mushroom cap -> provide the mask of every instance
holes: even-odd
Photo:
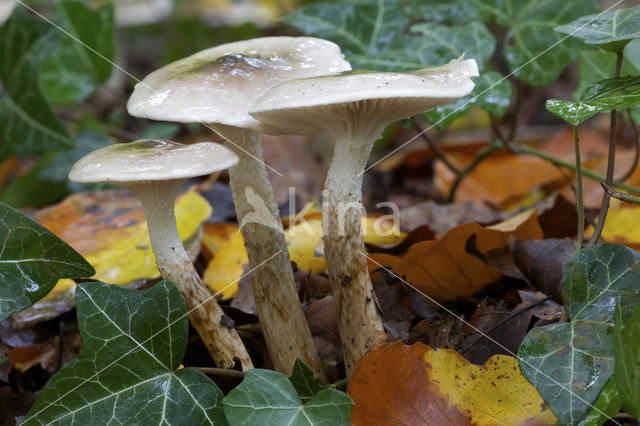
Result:
[[[476,60],[459,58],[445,65],[406,73],[361,71],[349,71],[334,75],[305,78],[287,81],[273,88],[259,98],[250,110],[250,114],[268,127],[264,133],[281,134],[307,134],[325,131],[335,136],[346,131],[356,134],[358,129],[364,131],[368,128],[378,128],[394,121],[421,113],[440,105],[444,105],[469,94],[474,88],[473,78],[479,75]]]
[[[69,179],[74,182],[89,183],[105,182],[125,184],[130,182],[161,181],[190,178],[220,171],[233,166],[239,161],[237,155],[222,145],[211,142],[203,142],[187,145],[170,141],[147,139],[124,144],[114,144],[90,153],[78,161],[72,168],[69,174]]]
[[[261,131],[261,125],[247,113],[249,108],[259,96],[277,84],[291,79],[335,73],[351,69],[337,45],[325,40],[309,37],[265,37],[226,44],[207,49],[156,70],[135,86],[127,106],[129,113],[135,116],[166,121],[215,123]]]

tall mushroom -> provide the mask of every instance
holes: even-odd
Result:
[[[335,73],[351,69],[336,44],[323,40],[307,37],[266,37],[221,45],[205,50],[156,70],[137,84],[128,104],[128,110],[133,115],[146,118],[169,121],[207,123],[228,141],[226,145],[239,156],[241,162],[230,170],[230,183],[238,219],[252,268],[270,260],[251,275],[257,309],[269,353],[276,369],[287,374],[291,373],[296,358],[300,358],[311,367],[319,377],[323,377],[322,366],[303,314],[297,294],[286,243],[276,203],[263,160],[260,133],[263,129],[262,125],[248,114],[248,109],[259,96],[281,82],[296,78]]]
[[[372,287],[366,261],[361,228],[361,197],[362,176],[374,142],[389,123],[426,111],[436,106],[447,104],[470,93],[474,86],[471,78],[479,75],[475,60],[456,60],[446,65],[407,73],[348,71],[338,75],[306,78],[288,81],[275,87],[257,100],[249,113],[270,128],[269,132],[276,134],[307,134],[323,131],[335,138],[335,147],[323,194],[323,226],[325,251],[332,290],[337,304],[339,326],[343,347],[347,375],[350,376],[355,363],[367,350],[385,338],[380,314],[373,302]]]
[[[144,207],[149,235],[157,266],[163,277],[170,280],[177,286],[184,298],[191,323],[198,332],[214,360],[221,368],[231,368],[238,358],[245,370],[253,367],[250,357],[236,331],[222,323],[223,312],[202,281],[190,260],[178,235],[174,210],[174,199],[187,178],[219,172],[236,164],[239,160],[234,153],[220,144],[205,142],[192,145],[185,145],[174,142],[158,140],[141,140],[132,143],[112,145],[93,152],[80,159],[73,167],[69,175],[71,181],[86,183],[107,182],[124,186],[140,199]]]

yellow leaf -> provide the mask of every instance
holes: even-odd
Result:
[[[95,269],[96,273],[93,278],[107,283],[123,285],[137,280],[158,278],[160,274],[155,264],[155,260],[151,249],[142,207],[134,197],[125,191],[102,191],[104,192],[74,194],[55,206],[42,210],[35,215],[36,220],[56,234],[83,255]],[[187,192],[178,198],[175,208],[179,235],[184,242],[195,234],[204,220],[211,214],[211,207],[203,197],[194,192]],[[61,280],[47,297],[54,298],[57,293],[72,289],[69,282]]]
[[[517,358],[501,355],[492,356],[483,366],[472,365],[454,350],[442,349],[435,350],[421,343],[407,346],[400,342],[392,345],[383,345],[368,354],[357,363],[347,391],[355,403],[352,413],[352,420],[355,425],[389,424],[436,425],[554,425],[557,421],[551,410],[547,408],[537,391],[520,373]]]
[[[640,250],[640,207],[631,206],[627,205],[619,208],[610,208],[607,215],[604,227],[602,231],[601,237],[603,241],[623,244],[635,250]],[[594,226],[589,226],[585,233],[593,234]]]
[[[203,282],[216,294],[220,293],[223,301],[235,297],[238,290],[237,282],[244,272],[244,265],[248,265],[248,258],[243,239],[238,226],[226,223],[206,223],[204,227],[203,242],[203,252],[210,260],[204,273]]]

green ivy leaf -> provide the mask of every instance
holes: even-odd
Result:
[[[616,54],[612,52],[608,52],[600,50],[589,49],[581,52],[579,57],[580,77],[580,82],[578,87],[573,94],[573,99],[578,100],[583,91],[592,84],[602,80],[612,78],[614,75],[616,60]],[[636,57],[640,55],[640,39],[631,42],[625,47],[624,54],[624,58],[621,70],[620,76],[635,76],[640,75],[640,61],[636,64],[633,62]]]
[[[406,55],[411,55],[411,51],[417,52],[422,63],[421,67],[428,65],[439,65],[459,57],[464,53],[466,58],[472,58],[476,60],[479,69],[483,71],[494,52],[496,44],[495,38],[483,23],[477,22],[471,22],[467,24],[447,26],[435,23],[420,23],[412,26],[409,31],[420,35],[420,37],[406,37],[411,41],[406,48],[410,51]]]
[[[617,388],[615,376],[611,377],[600,393],[593,405],[593,407],[587,416],[580,422],[580,426],[600,426],[610,419],[615,417],[618,413],[621,407],[622,402]]]
[[[504,53],[508,65],[517,78],[532,86],[539,87],[551,84],[566,67],[578,57],[580,41],[569,38],[560,42],[564,36],[551,30],[555,27],[565,24],[581,16],[598,11],[594,0],[468,0],[480,10],[491,14],[497,23],[508,28]]]
[[[624,411],[636,417],[640,417],[640,341],[638,338],[640,331],[640,307],[635,309],[634,313],[625,321],[620,309],[616,310],[614,334],[615,368],[614,368],[618,391],[622,400],[622,407]]]
[[[108,2],[103,6],[95,10],[86,6],[83,1],[75,0],[54,1],[56,19],[61,27],[71,35],[63,35],[56,47],[42,64],[40,78],[44,94],[51,103],[63,105],[80,102],[92,94],[97,86],[108,79],[111,74],[115,48],[115,27],[114,10],[112,2]]]
[[[503,116],[509,106],[512,93],[512,88],[510,82],[504,78],[500,73],[493,71],[482,73],[475,81],[475,87],[471,94],[457,100],[450,104],[443,106],[439,106],[430,111],[425,114],[427,120],[438,128],[445,128],[453,121],[464,114],[470,109],[475,106],[479,107],[498,117]]]
[[[600,244],[592,248],[581,249],[566,265],[562,284],[565,309],[570,321],[532,329],[519,348],[520,367],[526,378],[532,383],[560,421],[566,424],[576,424],[588,413],[589,409],[613,374],[614,366],[613,339],[613,328],[615,305],[620,304],[622,318],[628,318],[640,299],[638,284],[640,280],[640,254],[626,247],[614,244]]]
[[[616,10],[610,10],[596,14],[583,16],[567,24],[555,28],[555,31],[570,35],[581,40],[587,44],[597,45],[608,50],[619,51],[626,43],[635,38],[640,38],[640,5],[636,7]]]
[[[449,26],[437,23],[419,23],[410,28],[412,33],[406,34],[412,17],[397,0],[360,0],[349,4],[316,3],[302,8],[284,17],[283,22],[292,25],[308,35],[333,41],[340,46],[348,61],[356,68],[386,71],[406,71],[444,64],[466,52],[466,57],[476,59],[481,70],[493,53],[495,46],[495,40],[493,36],[481,22],[475,22],[465,25]]]
[[[350,414],[354,402],[344,393],[336,390],[326,389],[317,393],[304,404],[295,388],[284,375],[278,372],[269,370],[254,369],[247,371],[244,380],[224,398],[222,403],[226,417],[231,425],[325,425],[330,426],[351,424]]]
[[[291,377],[289,379],[303,403],[305,403],[320,391],[323,389],[323,381],[315,377],[311,368],[305,364],[299,357],[294,364]]]
[[[188,323],[184,301],[175,286],[170,281],[161,281],[149,290],[138,291],[96,282],[78,284],[76,292],[77,315],[84,346],[78,358],[60,370],[42,391],[38,399],[27,415],[23,425],[60,423],[81,425],[114,423],[127,424],[226,424],[220,403],[223,395],[214,383],[200,372],[190,369],[179,369],[186,347],[188,332]]]
[[[417,20],[426,21],[456,23],[478,20],[488,20],[492,16],[487,12],[478,7],[479,6],[468,1],[452,0],[421,0],[419,1],[409,1],[411,8],[410,16]]]
[[[95,272],[89,263],[78,253],[48,230],[20,212],[0,202],[0,284],[0,322],[12,313],[20,311],[30,306],[47,294],[60,278],[76,278],[92,276]]]
[[[72,147],[73,143],[66,130],[51,110],[40,90],[38,72],[41,62],[54,46],[59,32],[49,24],[27,16],[21,8],[16,10],[0,29],[0,79],[5,90],[5,94],[0,94],[0,161],[9,156],[43,152]]]
[[[635,105],[640,103],[640,77],[623,77],[600,81],[593,84],[583,91],[578,102],[563,100],[551,99],[546,102],[546,108],[554,114],[562,118],[570,124],[576,126],[580,124],[597,113],[609,111],[614,109],[621,110],[629,109]]]

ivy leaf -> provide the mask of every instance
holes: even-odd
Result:
[[[586,248],[579,251],[567,264],[562,284],[565,309],[570,321],[532,329],[526,337],[519,349],[521,370],[527,379],[532,383],[560,421],[566,424],[577,424],[586,414],[614,372],[613,327],[615,305],[619,304],[622,317],[627,319],[640,300],[637,284],[640,280],[640,254],[626,247],[614,244],[600,244],[592,248]]]
[[[570,35],[581,40],[587,44],[597,45],[607,50],[617,51],[624,47],[626,43],[635,38],[640,38],[640,5],[632,8],[614,10],[610,10],[596,14],[583,16],[567,24],[555,28],[555,31]]]
[[[112,2],[108,2],[103,6],[95,10],[88,7],[80,0],[56,0],[54,4],[55,8],[55,15],[60,26],[72,35],[63,35],[56,47],[42,64],[40,77],[44,94],[51,103],[63,105],[80,102],[87,98],[100,83],[108,79],[111,74],[114,57],[115,45],[115,29],[114,8]]]
[[[303,403],[295,388],[284,375],[278,372],[269,370],[254,369],[246,372],[244,380],[224,398],[222,403],[226,417],[231,425],[260,425],[271,424],[278,425],[282,424],[301,425],[351,425],[350,413],[354,402],[344,393],[336,390],[326,389],[317,393],[307,401]]]
[[[616,310],[614,334],[615,368],[614,368],[618,391],[622,400],[622,407],[624,411],[636,417],[640,417],[640,341],[637,339],[640,332],[640,308],[636,308],[633,314],[630,318],[625,321],[620,309]]]
[[[618,413],[621,407],[622,403],[616,384],[616,376],[610,378],[593,404],[593,407],[587,416],[580,422],[580,426],[601,426],[608,420],[615,417]]]
[[[12,313],[20,311],[30,306],[48,293],[60,278],[77,278],[91,276],[96,272],[82,256],[48,230],[25,215],[3,203],[0,204],[0,284],[0,322]]]
[[[496,43],[493,36],[481,22],[475,22],[465,25],[457,25],[449,26],[437,23],[422,23],[414,25],[407,34],[412,15],[396,0],[360,0],[351,4],[340,4],[318,3],[304,7],[284,17],[283,22],[292,25],[308,35],[333,41],[340,46],[348,61],[356,68],[389,71],[406,71],[444,64],[466,52],[468,58],[476,59],[481,70],[493,53]]]
[[[509,106],[512,93],[512,88],[510,82],[504,78],[499,72],[491,71],[482,73],[475,81],[475,86],[472,93],[445,106],[439,106],[428,112],[425,115],[428,121],[440,129],[447,127],[453,121],[464,114],[474,106],[479,107],[492,114],[499,117],[503,116]]]
[[[594,50],[585,50],[580,53],[579,61],[580,75],[580,80],[579,85],[573,95],[574,99],[578,100],[583,91],[592,84],[602,80],[608,79],[614,76],[616,61],[616,53],[610,52],[592,49]],[[637,64],[633,62],[640,54],[640,39],[631,42],[625,47],[624,54],[624,59],[622,64],[620,76],[635,76],[640,75],[640,60]]]
[[[179,369],[186,347],[188,332],[188,323],[184,300],[174,285],[168,281],[162,281],[146,291],[138,291],[96,282],[78,284],[76,291],[77,316],[84,347],[78,358],[60,370],[44,388],[35,404],[28,413],[23,425],[60,423],[81,425],[95,423],[146,424],[182,424],[186,421],[193,424],[226,424],[220,403],[223,395],[214,383],[200,372],[190,369]]]
[[[418,34],[422,37],[411,37],[406,49],[414,50],[418,53],[422,63],[421,67],[428,65],[438,65],[457,58],[464,53],[466,58],[475,59],[480,70],[484,69],[494,52],[496,44],[495,38],[483,23],[477,22],[471,22],[467,24],[447,26],[435,23],[421,23],[413,25],[409,31]]]
[[[410,15],[416,19],[423,21],[457,23],[476,20],[488,20],[491,16],[490,14],[471,2],[456,0],[420,0],[412,3]]]
[[[580,44],[578,40],[569,38],[564,41],[562,35],[552,30],[553,28],[567,23],[583,15],[596,12],[596,3],[592,0],[468,0],[481,10],[491,14],[497,23],[508,28],[504,53],[508,65],[518,78],[529,85],[539,87],[551,84],[566,67],[578,57]]]
[[[303,403],[305,403],[320,391],[323,389],[323,381],[315,377],[311,368],[305,364],[299,357],[294,364],[291,377],[289,379],[294,387]]]
[[[621,110],[628,109],[640,103],[640,77],[622,77],[602,81],[594,83],[584,90],[578,102],[563,100],[551,99],[546,102],[546,108],[554,114],[562,118],[570,124],[576,126],[580,124],[597,113],[609,111],[614,109]]]
[[[41,61],[52,50],[57,38],[57,30],[49,24],[30,17],[18,8],[0,29],[0,79],[5,90],[4,94],[0,93],[0,141],[0,161],[11,155],[22,155],[50,151],[74,146],[66,130],[51,110],[40,90],[38,71]]]

